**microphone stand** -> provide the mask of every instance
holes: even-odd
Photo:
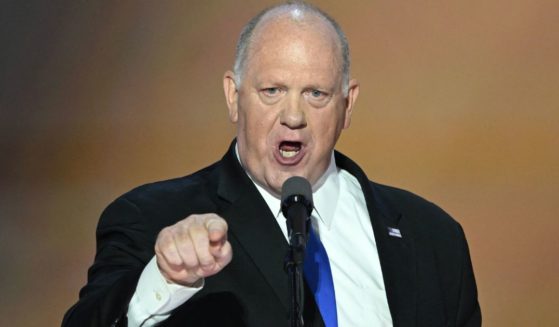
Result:
[[[303,266],[304,261],[308,227],[310,219],[308,219],[307,209],[302,204],[295,204],[290,207],[287,221],[290,243],[288,252],[284,262],[284,266],[288,274],[290,299],[289,322],[289,327],[304,327],[303,313],[304,301]]]

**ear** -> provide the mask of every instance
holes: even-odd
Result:
[[[351,118],[352,113],[354,105],[359,94],[359,84],[357,80],[355,79],[351,79],[348,84],[348,95],[347,95],[345,103],[346,107],[344,111],[345,111],[344,124],[343,128],[345,129],[349,127],[350,126]]]
[[[235,74],[231,71],[227,71],[224,75],[223,80],[223,84],[226,101],[228,107],[230,122],[236,123],[238,119],[238,93],[237,86],[235,82]]]

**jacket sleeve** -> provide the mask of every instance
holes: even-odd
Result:
[[[124,197],[121,197],[107,207],[101,216],[97,230],[97,251],[93,265],[89,268],[87,284],[81,289],[78,302],[68,310],[63,319],[62,326],[126,326],[126,314],[129,302],[135,291],[138,280],[146,264],[154,254],[153,244],[156,233],[147,231],[140,209],[132,202]]]

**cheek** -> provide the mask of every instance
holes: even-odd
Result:
[[[244,114],[239,122],[239,133],[244,135],[244,140],[248,146],[247,150],[254,153],[260,151],[260,155],[267,150],[273,131],[273,123],[270,118],[264,115]]]
[[[329,112],[326,112],[317,114],[312,121],[314,122],[313,135],[320,140],[326,141],[339,134],[339,131],[343,128],[344,124],[343,116],[338,113],[335,113],[333,109]]]

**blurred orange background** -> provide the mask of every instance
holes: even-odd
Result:
[[[234,134],[234,127],[228,121],[221,83],[223,72],[232,66],[235,42],[242,25],[270,1],[3,1],[0,7],[0,257],[0,324],[4,326],[59,326],[64,311],[75,302],[95,252],[95,229],[99,215],[110,201],[139,184],[188,174],[221,158]],[[485,326],[555,326],[559,320],[559,243],[555,236],[559,227],[559,2],[535,0],[487,1],[325,1],[313,1],[336,18],[347,33],[352,53],[352,75],[361,81],[361,93],[350,129],[344,132],[337,148],[357,161],[373,180],[411,190],[439,204],[462,224],[469,239]]]

